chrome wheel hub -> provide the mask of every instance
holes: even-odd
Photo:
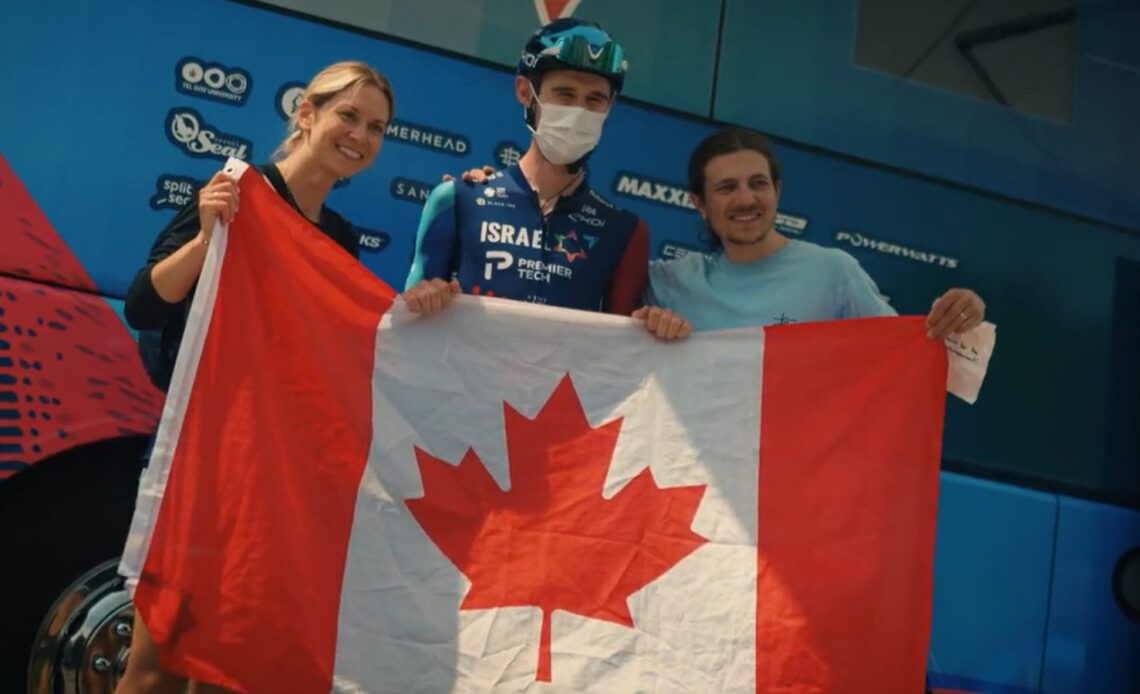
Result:
[[[92,694],[112,691],[125,670],[131,640],[133,609],[123,580],[117,573],[118,559],[103,563],[82,576],[64,591],[45,617],[34,644],[28,675],[29,694]]]

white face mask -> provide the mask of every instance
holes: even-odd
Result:
[[[584,108],[551,104],[542,104],[535,93],[534,99],[541,109],[537,115],[538,129],[530,128],[541,152],[549,162],[559,165],[569,165],[581,159],[596,147],[601,137],[602,127],[609,112],[595,113]]]

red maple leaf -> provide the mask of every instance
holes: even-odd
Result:
[[[415,452],[424,488],[423,497],[404,501],[413,516],[443,554],[468,578],[472,585],[460,606],[462,610],[534,605],[543,611],[537,681],[551,681],[550,618],[556,609],[633,628],[627,597],[650,583],[707,541],[689,528],[705,490],[704,485],[661,489],[655,484],[648,466],[609,500],[601,494],[622,421],[618,418],[595,429],[589,425],[569,375],[563,378],[533,421],[503,402],[511,489],[501,490],[471,448],[456,467],[417,448]]]

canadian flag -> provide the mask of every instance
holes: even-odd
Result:
[[[935,509],[947,366],[946,349],[925,338],[921,318],[870,319],[696,335],[678,343],[657,342],[631,319],[466,296],[442,314],[422,319],[405,311],[394,292],[293,212],[256,173],[230,161],[241,187],[241,214],[212,242],[121,568],[167,667],[196,679],[250,692],[921,692],[930,624]]]

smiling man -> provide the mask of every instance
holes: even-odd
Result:
[[[852,318],[896,315],[896,311],[883,299],[872,279],[852,256],[840,250],[784,237],[774,226],[782,184],[779,165],[764,135],[740,128],[725,128],[704,139],[691,154],[688,173],[691,200],[707,223],[714,253],[709,256],[695,252],[677,260],[653,262],[644,312],[652,330],[661,323],[684,331],[690,322],[694,331]],[[927,317],[928,335],[936,339],[969,330],[984,321],[985,305],[977,294],[967,289],[951,289],[935,300]]]
[[[416,252],[403,296],[410,310],[427,314],[442,309],[461,291],[563,307],[628,315],[637,307],[646,283],[648,259],[648,232],[642,219],[616,207],[588,185],[585,162],[600,140],[605,121],[623,85],[627,66],[621,46],[597,25],[566,17],[543,27],[528,40],[517,68],[515,97],[524,110],[526,126],[532,134],[530,146],[518,163],[476,184],[452,181],[437,186],[425,205],[417,235]]]

